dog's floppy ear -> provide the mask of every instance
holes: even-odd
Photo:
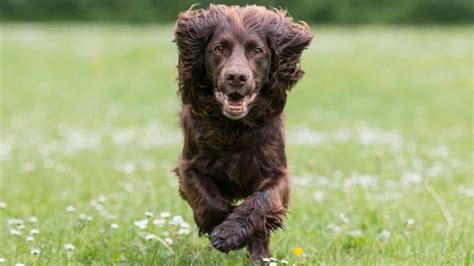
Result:
[[[194,97],[198,97],[196,90],[202,90],[208,88],[209,82],[206,77],[204,63],[204,50],[209,40],[217,25],[218,18],[216,12],[216,7],[211,5],[210,10],[192,10],[192,8],[184,12],[179,14],[176,24],[175,31],[175,41],[177,45],[179,58],[178,65],[178,70],[179,90],[183,103],[191,103],[196,100]]]
[[[304,72],[300,67],[300,58],[303,51],[305,49],[310,45],[313,36],[308,25],[303,22],[293,22],[292,18],[288,16],[286,11],[280,10],[276,11],[277,18],[276,23],[272,25],[270,30],[273,36],[274,52],[276,59],[275,70],[276,77],[279,83],[284,86],[286,90],[290,90],[297,81],[302,78]]]

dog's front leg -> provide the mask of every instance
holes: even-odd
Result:
[[[179,172],[180,180],[180,192],[182,196],[190,205],[193,211],[194,219],[199,229],[200,234],[211,233],[214,228],[225,220],[231,212],[233,207],[230,202],[221,196],[217,187],[213,180],[209,176],[198,174],[195,170],[189,169],[183,171],[180,168]]]
[[[287,210],[289,197],[289,187],[287,175],[283,174],[282,175],[266,180],[257,192],[246,198],[242,204],[236,207],[226,220],[215,228],[210,236],[211,244],[217,249],[223,252],[227,252],[249,245],[249,250],[254,260],[269,256],[268,251],[268,238],[271,231],[283,226],[283,221]]]

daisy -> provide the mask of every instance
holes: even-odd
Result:
[[[76,208],[74,206],[70,205],[66,207],[66,212],[71,213],[76,212]]]
[[[153,212],[147,211],[145,212],[145,216],[149,218],[153,217],[154,213],[153,215]]]
[[[171,216],[170,212],[164,211],[166,212],[161,212],[160,215],[162,218],[166,218]]]
[[[23,235],[22,234],[22,232],[18,230],[12,229],[10,230],[10,234],[17,236]]]
[[[119,228],[119,225],[115,223],[112,223],[110,226],[111,228],[115,230]]]
[[[151,241],[157,239],[157,236],[153,234],[147,234],[145,237],[145,238],[147,241]]]
[[[40,231],[38,230],[40,229],[34,228],[30,230],[30,235],[38,235]]]
[[[67,250],[71,251],[76,249],[77,248],[73,245],[69,243],[68,243],[64,245],[64,248]]]
[[[147,228],[148,226],[148,220],[146,219],[143,220],[135,221],[134,224],[136,226],[140,229],[142,229],[142,230]]]
[[[164,225],[165,224],[165,220],[163,219],[154,219],[153,222],[154,225],[160,227]]]
[[[103,195],[99,195],[97,199],[99,201],[97,202],[104,203],[106,201],[106,197]]]
[[[177,225],[183,223],[183,219],[182,216],[178,215],[176,216],[174,216],[170,222],[171,225]]]
[[[94,218],[83,213],[82,212],[79,216],[79,220],[84,221],[92,221],[93,219]]]
[[[384,241],[389,241],[391,236],[390,232],[388,230],[384,229],[380,234],[379,236],[381,240],[382,239]]]
[[[190,233],[190,230],[186,228],[181,228],[178,230],[178,234],[181,235],[186,235]]]
[[[8,219],[7,223],[10,225],[15,225],[19,226],[24,225],[24,224],[23,220],[19,219]]]
[[[349,223],[349,220],[344,213],[342,213],[339,215],[339,219],[340,219],[342,223],[347,224]]]
[[[413,229],[415,224],[415,223],[414,219],[408,219],[406,223],[406,228],[409,230]]]
[[[35,255],[35,256],[40,254],[40,249],[32,249],[31,252],[31,254]]]

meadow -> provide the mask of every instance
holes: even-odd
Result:
[[[224,255],[210,248],[207,239],[198,237],[189,206],[178,196],[177,179],[172,172],[180,152],[182,139],[178,123],[179,106],[176,77],[177,52],[172,40],[173,26],[85,24],[0,24],[1,35],[0,58],[0,265],[78,265],[249,265],[245,249]],[[307,76],[291,91],[286,110],[287,150],[292,181],[292,199],[285,229],[272,236],[272,259],[268,264],[291,265],[474,265],[474,192],[472,130],[474,72],[472,26],[440,27],[404,27],[382,26],[332,27],[313,25],[315,38],[311,47],[305,51],[302,64]]]

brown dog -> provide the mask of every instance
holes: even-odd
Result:
[[[175,38],[179,53],[179,91],[182,101],[181,121],[184,135],[184,146],[176,172],[180,178],[180,193],[192,208],[195,221],[201,233],[209,236],[212,246],[224,253],[247,246],[253,260],[269,257],[269,232],[282,227],[288,205],[290,191],[285,150],[283,111],[288,92],[303,75],[299,65],[301,53],[310,43],[313,36],[307,24],[294,22],[283,10],[268,10],[259,6],[232,7],[211,4],[208,10],[189,10],[179,15],[175,31]],[[240,206],[233,205],[238,199],[244,199]]]

